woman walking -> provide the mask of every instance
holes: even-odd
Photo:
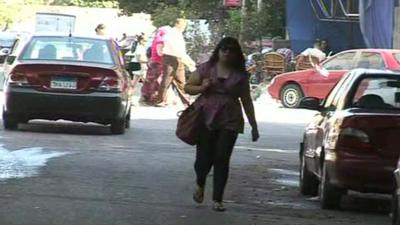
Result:
[[[169,26],[165,26],[158,29],[156,36],[152,43],[151,50],[151,60],[149,68],[147,72],[146,79],[143,85],[141,90],[143,103],[150,105],[155,105],[158,99],[158,90],[160,89],[160,85],[162,78],[162,52],[164,40],[164,37],[170,28]]]
[[[190,77],[185,89],[188,94],[193,95],[201,94],[198,100],[194,103],[196,107],[201,107],[203,116],[203,121],[198,140],[195,166],[195,170],[197,177],[197,187],[193,196],[194,202],[201,203],[204,201],[204,191],[206,183],[206,179],[212,167],[214,167],[213,186],[213,198],[214,204],[213,209],[217,211],[224,211],[226,210],[223,204],[223,196],[228,177],[230,160],[233,149],[239,133],[243,133],[244,129],[244,120],[242,111],[241,102],[244,109],[252,129],[252,140],[257,142],[259,135],[253,105],[250,93],[249,78],[245,65],[245,59],[240,45],[236,39],[228,37],[222,40],[217,46],[208,62],[200,65],[197,70]]]

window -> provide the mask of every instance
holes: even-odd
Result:
[[[400,109],[400,78],[396,77],[369,77],[364,79],[360,81],[356,92],[352,98],[352,107],[356,107],[370,109]]]
[[[324,107],[329,111],[335,110],[337,106],[338,100],[343,90],[343,87],[348,79],[351,77],[350,73],[348,73],[342,78],[332,90],[330,94],[328,96],[324,103]]]
[[[378,53],[365,52],[361,54],[361,57],[358,63],[357,64],[357,68],[372,69],[384,69],[386,68],[384,60],[382,56]]]
[[[328,70],[349,70],[353,69],[354,60],[353,62],[353,60],[356,54],[355,52],[348,52],[350,53],[345,53],[334,56],[333,58],[325,63],[324,63],[323,67]]]
[[[79,38],[59,37],[36,37],[31,40],[26,49],[22,54],[21,59],[24,60],[43,60],[66,61],[73,61],[94,63],[107,64],[114,64],[114,62],[110,48],[105,40],[100,40]]]

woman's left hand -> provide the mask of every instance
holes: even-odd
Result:
[[[252,140],[253,142],[257,142],[260,137],[258,129],[256,128],[254,129],[253,127],[252,132]]]

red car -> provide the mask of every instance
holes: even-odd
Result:
[[[80,122],[94,122],[110,126],[113,134],[122,134],[129,125],[130,117],[131,95],[130,78],[116,44],[112,39],[99,37],[48,35],[36,35],[26,41],[20,40],[16,43],[11,53],[6,59],[5,70],[5,105],[3,111],[3,124],[5,129],[17,129],[19,123],[26,123],[30,120],[35,119],[57,120],[62,119]]]
[[[268,89],[268,91],[273,98],[281,101],[285,108],[296,108],[303,97],[316,97],[321,99],[326,97],[335,84],[339,81],[344,74],[351,70],[356,68],[373,69],[379,69],[400,70],[400,50],[366,49],[361,49],[359,50],[350,50],[339,53],[323,62],[320,66],[329,71],[329,75],[325,76],[321,74],[321,70],[315,69],[311,69],[287,73],[280,75],[273,79]]]
[[[304,139],[300,146],[300,190],[303,195],[320,195],[321,206],[325,209],[334,209],[340,207],[341,197],[350,190],[366,193],[376,193],[391,194],[394,189],[393,175],[400,152],[400,93],[400,73],[396,73],[387,71],[358,69],[346,74],[333,89],[326,99],[322,103],[317,97],[305,97],[298,106],[301,108],[310,109],[319,111],[306,129],[304,135]]]

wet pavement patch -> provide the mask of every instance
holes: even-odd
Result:
[[[296,171],[289,170],[283,169],[269,169],[270,172],[277,175],[274,181],[277,184],[290,187],[299,187],[299,173]]]
[[[26,148],[18,150],[12,151],[0,146],[0,180],[3,180],[17,178],[23,178],[28,177],[37,176],[40,168],[45,166],[49,159],[63,156],[69,153],[57,152],[46,152],[41,148]]]

